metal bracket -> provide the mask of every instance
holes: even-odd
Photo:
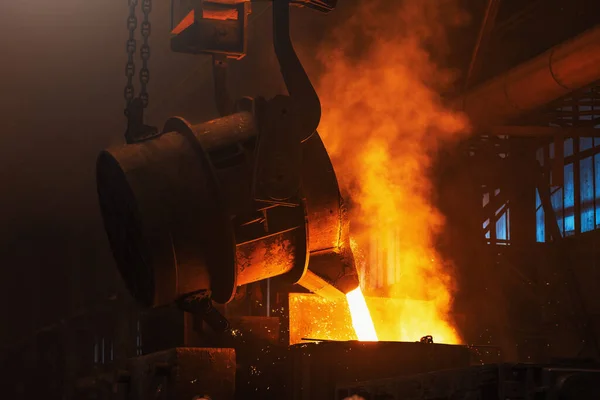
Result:
[[[215,98],[218,111],[221,116],[226,116],[232,113],[234,105],[228,93],[227,80],[228,59],[240,59],[246,56],[248,16],[250,12],[250,3],[242,0],[193,0],[193,8],[185,18],[172,31],[176,36],[171,39],[171,49],[176,52],[196,54],[212,54]]]
[[[148,140],[160,135],[159,131],[156,127],[145,125],[143,121],[143,113],[144,109],[143,104],[140,98],[134,98],[129,104],[126,110],[127,121],[127,129],[125,135],[126,143],[130,144]]]
[[[264,203],[288,206],[299,205],[300,174],[302,158],[301,144],[315,133],[320,121],[321,107],[318,96],[294,49],[290,36],[290,4],[302,5],[324,11],[331,11],[337,2],[333,0],[313,0],[307,1],[277,0],[273,2],[273,44],[280,68],[289,96],[278,96],[266,103],[256,104],[256,112],[259,129],[253,184],[253,199]],[[228,115],[235,109],[227,91],[227,58],[240,58],[246,55],[248,15],[250,11],[250,1],[195,0],[193,10],[174,31],[176,35],[171,42],[173,51],[209,54],[213,55],[213,71],[217,109],[222,116]]]
[[[227,56],[220,54],[213,54],[213,72],[215,96],[216,103],[218,111],[221,116],[226,116],[231,114],[233,110],[233,103],[230,98],[227,83],[227,75],[228,63]]]
[[[287,89],[292,101],[292,113],[298,116],[298,121],[301,141],[308,139],[316,130],[319,124],[321,116],[321,104],[318,96],[294,49],[290,35],[290,0],[275,0],[273,4],[273,40],[275,53],[279,63],[282,76]]]
[[[301,165],[302,161],[301,142],[301,127],[298,113],[294,112],[293,103],[291,97],[280,95],[258,107],[258,115],[259,133],[256,156],[253,185],[254,199],[259,202],[287,206],[295,206],[299,204],[298,198],[301,180]]]
[[[171,32],[176,35],[171,39],[171,51],[193,54],[221,54],[232,58],[241,59],[246,55],[247,45],[247,36],[248,16],[250,12],[250,3],[234,1],[224,3],[218,0],[195,0],[193,9]]]
[[[300,204],[296,201],[300,190],[302,154],[301,143],[311,137],[317,129],[321,115],[321,106],[318,96],[295,51],[290,36],[290,0],[278,0],[273,2],[273,40],[275,51],[289,96],[277,96],[268,102],[258,113],[259,133],[253,184],[254,200],[261,202],[287,206]]]
[[[180,299],[178,303],[180,309],[191,313],[195,316],[197,316],[205,322],[217,333],[224,333],[230,329],[230,323],[213,305],[209,292],[200,292],[195,295],[191,295],[187,297]]]

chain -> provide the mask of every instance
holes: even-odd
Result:
[[[142,67],[140,71],[140,84],[141,82],[140,98],[145,109],[148,106],[149,98],[147,91],[147,87],[150,77],[150,73],[148,67],[148,61],[150,58],[150,52],[149,39],[151,31],[151,25],[149,21],[149,15],[152,9],[152,0],[142,0],[142,10],[144,17],[141,27],[141,32],[143,39],[143,45],[141,46],[140,53],[142,60]]]
[[[124,97],[126,101],[126,105],[125,114],[128,115],[128,109],[135,96],[135,89],[133,84],[133,80],[136,72],[135,62],[134,61],[137,48],[137,43],[135,37],[135,33],[138,23],[136,12],[139,0],[128,0],[129,11],[129,15],[127,19],[127,27],[129,35],[126,45],[126,49],[128,56],[125,73],[127,80],[124,92]],[[139,97],[144,108],[148,106],[149,98],[147,91],[147,87],[150,77],[150,73],[148,67],[148,63],[150,56],[149,38],[151,33],[151,25],[149,19],[149,15],[152,8],[152,4],[151,0],[142,0],[142,11],[144,17],[141,26],[141,34],[143,39],[143,43],[140,49],[140,56],[142,60],[142,67],[140,70],[140,84],[141,84]]]
[[[125,114],[128,115],[128,109],[134,97],[135,92],[133,84],[133,78],[135,74],[135,66],[134,59],[136,51],[136,46],[135,33],[137,26],[136,8],[137,6],[138,0],[128,0],[129,10],[129,15],[127,19],[127,28],[129,33],[129,37],[126,43],[126,48],[128,56],[128,60],[126,66],[126,71],[127,83],[124,92],[124,96],[126,103]]]

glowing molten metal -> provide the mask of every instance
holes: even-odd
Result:
[[[367,306],[367,304],[360,287],[348,293],[346,297],[351,315],[353,328],[359,341],[378,341],[378,339],[370,312]]]
[[[353,331],[342,314],[328,314],[326,326],[316,316],[325,309],[322,301],[308,297],[301,298],[304,313],[294,325],[294,337],[326,339],[337,338],[390,341],[416,341],[429,334],[439,343],[456,344],[462,341],[453,324],[452,303],[456,287],[451,264],[437,251],[437,240],[445,222],[435,203],[435,186],[432,181],[432,168],[439,150],[443,145],[455,142],[469,132],[468,122],[463,116],[447,109],[438,95],[453,81],[453,74],[435,64],[428,48],[445,49],[446,28],[463,20],[456,1],[414,0],[395,1],[373,0],[361,3],[351,16],[335,28],[317,53],[322,69],[316,81],[323,108],[319,131],[330,155],[347,204],[354,254],[366,299],[358,289],[348,295]],[[338,311],[340,304],[330,306]]]

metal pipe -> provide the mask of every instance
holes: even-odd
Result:
[[[480,129],[508,121],[532,111],[573,91],[587,86],[600,79],[600,24],[578,36],[554,47],[544,53],[477,87],[452,102],[453,108],[466,113],[475,129]]]

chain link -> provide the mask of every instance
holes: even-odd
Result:
[[[128,0],[129,12],[127,20],[127,27],[129,35],[126,45],[126,49],[128,56],[125,73],[127,79],[127,83],[124,90],[124,96],[126,103],[125,113],[127,116],[129,106],[133,99],[135,94],[135,90],[133,84],[133,78],[135,74],[135,66],[134,59],[136,51],[136,47],[135,32],[137,28],[137,19],[136,14],[137,0]]]
[[[127,116],[129,107],[135,96],[135,90],[133,82],[136,72],[135,59],[137,48],[137,42],[135,37],[135,33],[138,26],[138,21],[136,13],[139,0],[128,0],[129,12],[127,20],[127,27],[129,35],[126,45],[126,50],[128,57],[125,70],[125,74],[127,81],[124,91],[124,97],[126,101],[126,106],[125,113]],[[150,72],[148,66],[148,62],[150,58],[150,51],[149,40],[151,32],[151,24],[149,20],[149,15],[152,8],[152,0],[143,0],[141,5],[143,16],[143,20],[141,26],[142,45],[140,49],[140,55],[142,62],[142,67],[139,72],[140,88],[140,92],[139,97],[144,108],[148,107],[149,98],[147,88],[150,78]]]
[[[149,19],[149,15],[152,9],[152,0],[142,0],[142,10],[144,17],[141,27],[141,33],[143,40],[143,44],[140,49],[140,54],[142,61],[142,67],[140,71],[140,84],[141,82],[140,98],[145,109],[148,106],[149,98],[147,91],[147,87],[150,77],[150,73],[148,67],[148,62],[150,58],[150,52],[149,39],[151,32],[151,25]]]

